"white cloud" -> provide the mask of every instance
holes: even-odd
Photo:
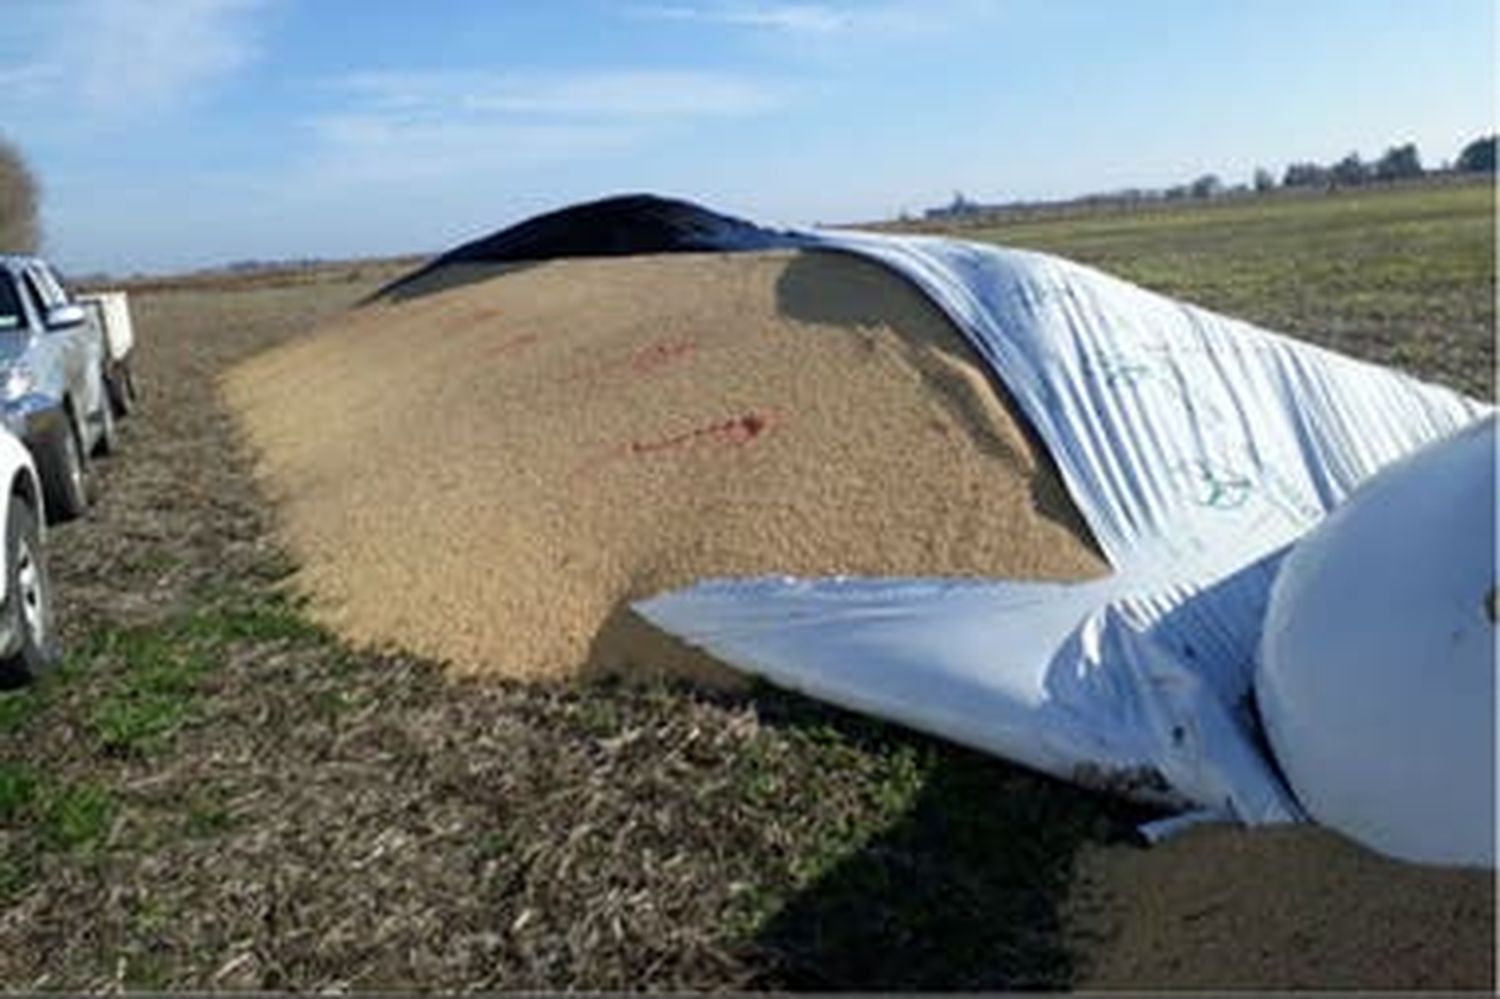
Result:
[[[9,101],[27,101],[42,98],[55,89],[64,76],[60,66],[36,63],[9,67],[0,66],[0,93],[4,93]]]
[[[783,2],[776,0],[685,0],[674,3],[641,5],[627,9],[632,16],[655,20],[686,21],[814,39],[836,35],[841,40],[864,38],[891,41],[955,30],[995,18],[1003,6],[995,0],[867,0],[813,3]]]
[[[685,71],[637,70],[552,74],[515,74],[430,72],[356,73],[338,82],[337,86],[368,102],[373,108],[389,112],[550,116],[570,118],[683,118],[749,115],[773,109],[783,99],[778,89],[757,81],[720,73]]]
[[[698,21],[800,34],[823,34],[836,32],[849,27],[852,17],[850,13],[825,4],[799,3],[775,3],[695,4],[679,3],[640,7],[634,12],[641,16],[654,19]]]
[[[191,99],[198,92],[249,64],[257,53],[256,34],[247,17],[265,6],[263,0],[124,0],[91,0],[78,23],[88,28],[69,32],[63,45],[72,65],[77,68],[80,95],[91,108],[108,111],[160,108]]]
[[[360,72],[331,81],[325,89],[343,99],[341,105],[306,122],[312,137],[306,176],[322,183],[433,180],[597,159],[632,149],[672,128],[707,120],[759,114],[777,108],[785,98],[779,87],[736,75],[696,71],[623,70],[554,74],[426,71]]]
[[[47,20],[33,28],[29,61],[0,68],[0,84],[20,86],[20,98],[67,102],[69,110],[111,119],[162,110],[187,102],[250,63],[259,54],[256,14],[268,8],[272,0],[75,0],[47,9]]]
[[[638,136],[635,130],[607,124],[559,124],[406,118],[384,115],[345,114],[320,118],[311,122],[315,137],[312,159],[305,166],[304,179],[333,185],[429,181],[457,178],[482,173],[496,173],[603,156],[631,147]]]

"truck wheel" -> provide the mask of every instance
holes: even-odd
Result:
[[[116,453],[119,445],[118,430],[115,419],[114,405],[109,396],[109,380],[101,374],[102,382],[105,392],[101,400],[100,413],[101,428],[99,438],[95,445],[95,454],[106,456]]]
[[[127,417],[136,407],[138,400],[132,372],[127,364],[122,363],[116,369],[114,375],[106,379],[110,400],[113,406],[115,417]]]
[[[53,522],[62,522],[75,519],[86,513],[90,503],[89,473],[85,456],[75,427],[70,419],[66,419],[48,442],[37,462],[46,501],[46,508]]]
[[[10,648],[0,659],[0,687],[14,687],[31,681],[57,664],[61,657],[61,650],[53,624],[51,583],[41,543],[36,513],[26,501],[17,496],[11,500],[6,526],[6,590],[2,613],[11,636]]]

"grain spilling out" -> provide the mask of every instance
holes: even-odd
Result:
[[[490,269],[430,293],[371,303],[234,369],[224,381],[226,398],[241,420],[319,618],[357,643],[397,644],[449,662],[455,671],[533,678],[588,673],[670,672],[724,682],[731,675],[636,619],[627,602],[703,578],[730,575],[945,575],[1059,580],[1100,576],[1107,570],[1043,451],[1030,437],[1001,388],[946,317],[900,278],[872,263],[830,252],[772,251],[566,260]]]

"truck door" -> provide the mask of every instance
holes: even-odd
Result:
[[[41,277],[35,265],[29,265],[20,272],[23,289],[40,305],[40,332],[36,349],[52,365],[61,382],[56,388],[65,392],[72,398],[79,431],[84,437],[84,447],[90,446],[87,415],[95,412],[100,402],[95,378],[90,377],[90,359],[89,342],[91,331],[86,325],[53,328],[46,325],[46,312],[57,306],[67,304],[66,295],[55,281]],[[39,377],[46,378],[46,373],[38,371]]]

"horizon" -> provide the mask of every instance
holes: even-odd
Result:
[[[772,225],[853,224],[948,204],[956,190],[974,202],[1056,201],[1132,188],[1162,188],[1214,173],[1230,186],[1301,160],[1328,164],[1353,151],[1369,162],[1391,147],[1415,142],[1428,170],[1455,159],[1466,143],[1494,132],[1493,5],[1479,0],[1413,5],[1394,0],[1261,1],[1247,6],[1152,0],[1123,4],[997,0],[561,2],[546,7],[451,0],[419,10],[397,0],[59,0],[8,4],[0,77],[12,110],[0,133],[19,149],[42,185],[44,252],[68,272],[159,274],[261,260],[380,258],[437,252],[547,210],[628,190],[653,191]]]
[[[1207,197],[1166,198],[1166,186],[1121,188],[1113,191],[1085,192],[1051,199],[989,203],[965,199],[974,214],[969,216],[943,216],[925,219],[920,212],[876,218],[810,223],[806,228],[836,230],[913,225],[915,232],[943,232],[942,225],[967,217],[960,225],[998,226],[1007,224],[1034,225],[1065,218],[1091,218],[1094,206],[1127,206],[1128,211],[1190,211],[1221,207],[1233,209],[1244,205],[1246,199],[1301,199],[1310,197],[1400,194],[1415,186],[1494,185],[1494,173],[1461,173],[1435,166],[1426,168],[1422,176],[1370,181],[1356,186],[1288,186],[1279,184],[1269,191],[1256,191],[1251,184],[1225,180],[1223,191]],[[102,280],[148,281],[216,274],[241,270],[270,272],[307,267],[342,267],[407,261],[423,262],[452,251],[473,239],[440,247],[382,253],[333,256],[295,255],[280,257],[249,257],[215,261],[168,270],[123,272],[62,272],[70,280],[93,283]],[[544,215],[590,202],[635,196],[644,196],[695,203],[692,199],[648,191],[614,191],[546,207],[508,221],[475,237],[479,241]],[[1083,209],[1082,216],[1050,214],[1049,209],[1068,210]],[[927,205],[929,209],[943,209],[949,205]],[[715,212],[712,205],[698,205]],[[740,219],[756,225],[756,219]]]

